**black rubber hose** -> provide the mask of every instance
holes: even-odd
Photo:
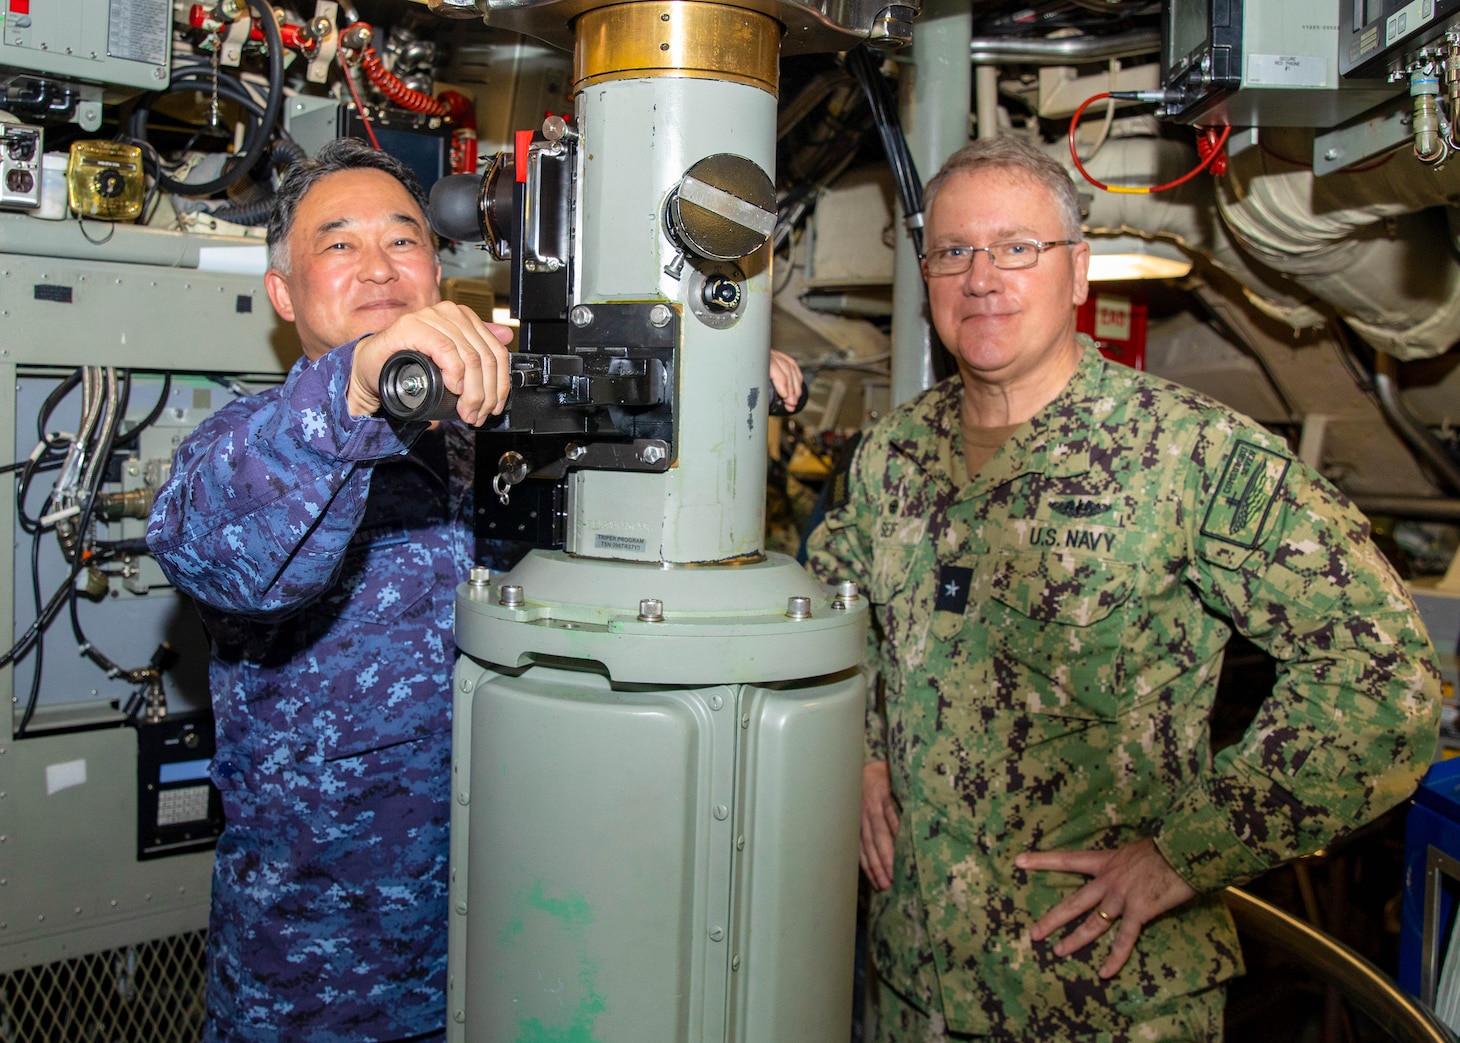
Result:
[[[845,66],[862,88],[872,110],[875,125],[892,171],[904,213],[910,222],[908,229],[919,257],[923,254],[921,221],[922,211],[922,185],[898,118],[896,104],[890,90],[866,44],[861,44],[846,53]]]
[[[213,217],[243,226],[256,226],[266,223],[272,213],[274,201],[272,193],[270,197],[250,204],[222,207],[211,212]],[[282,138],[275,140],[270,150],[270,162],[285,170],[306,158],[307,154],[298,144]]]
[[[214,180],[195,184],[177,181],[158,170],[156,175],[157,185],[170,193],[191,197],[204,197],[216,195],[226,190],[253,170],[269,150],[262,147],[268,140],[279,117],[284,99],[283,80],[283,45],[281,35],[270,6],[264,3],[262,13],[258,14],[267,40],[269,63],[269,93],[262,117],[257,124],[250,123],[246,132],[242,155],[236,165]],[[175,81],[164,91],[145,96],[133,112],[133,137],[146,141],[145,123],[153,101],[160,96],[174,91],[193,82],[193,77],[185,76]]]

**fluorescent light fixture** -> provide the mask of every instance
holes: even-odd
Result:
[[[1091,282],[1116,281],[1146,279],[1171,279],[1184,277],[1192,269],[1192,262],[1178,247],[1163,241],[1151,241],[1129,236],[1101,237],[1092,236],[1087,239],[1091,247],[1089,278]]]

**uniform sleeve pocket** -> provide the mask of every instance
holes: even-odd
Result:
[[[369,543],[352,545],[346,554],[340,574],[332,590],[322,601],[322,608],[333,616],[359,622],[388,625],[396,622],[430,592],[435,581],[434,568],[419,565],[410,560],[412,543],[402,532],[398,538],[390,534],[377,535]]]
[[[1107,720],[1117,717],[1124,680],[1122,648],[1128,605],[1135,583],[1135,569],[1130,565],[1098,558],[1056,554],[1010,554],[996,563],[987,618],[991,655],[1003,702],[1036,714]]]

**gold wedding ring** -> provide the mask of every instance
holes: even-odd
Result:
[[[1113,922],[1113,918],[1101,909],[1097,908],[1095,911],[1097,916],[1104,920],[1107,924]]]

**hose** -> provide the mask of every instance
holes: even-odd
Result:
[[[212,211],[212,217],[242,226],[256,226],[266,223],[274,206],[273,192],[268,198],[249,204],[224,206]],[[270,163],[283,171],[307,158],[307,153],[295,142],[280,138],[272,143],[269,151]]]
[[[923,252],[922,224],[923,218],[922,185],[898,118],[895,101],[866,44],[861,44],[846,53],[845,66],[862,88],[871,107],[876,127],[893,174],[905,217],[904,221],[920,258]]]
[[[220,194],[249,174],[268,151],[262,147],[269,139],[278,121],[284,99],[283,68],[284,47],[279,29],[270,6],[262,4],[263,13],[255,16],[260,20],[267,40],[269,94],[262,116],[257,123],[249,121],[239,162],[225,173],[211,181],[195,184],[175,180],[162,172],[160,168],[156,171],[156,182],[163,189],[174,194],[192,197],[205,197]],[[146,141],[146,123],[153,102],[158,98],[194,84],[196,77],[190,75],[174,79],[165,90],[148,94],[139,102],[132,115],[131,132],[135,139]],[[240,100],[222,88],[224,80],[219,78],[220,93],[228,93],[233,100]]]

